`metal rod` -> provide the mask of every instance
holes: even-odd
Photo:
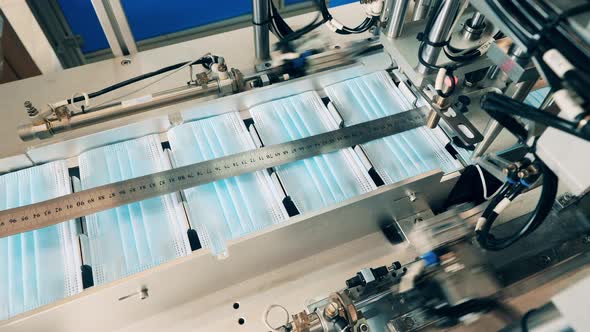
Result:
[[[385,35],[390,38],[396,38],[400,36],[402,31],[408,7],[409,7],[409,0],[394,0],[390,5],[390,14],[391,14],[384,32]]]
[[[116,28],[118,28],[126,48],[129,54],[136,54],[138,51],[136,43],[132,33],[128,22],[127,17],[123,8],[120,0],[111,0],[110,3],[111,9],[115,20]]]
[[[412,21],[416,21],[424,19],[427,17],[429,9],[430,9],[431,1],[429,0],[415,0],[415,2],[413,14]]]
[[[450,33],[459,10],[461,4],[461,0],[444,0],[441,6],[442,6],[439,12],[431,13],[436,16],[435,20],[428,34],[428,40],[432,43],[437,43],[445,41],[449,38]],[[421,56],[424,61],[431,64],[436,64],[437,61],[442,48],[440,47],[435,47],[431,45],[426,45],[424,48]],[[431,70],[423,65],[419,63],[417,70],[421,75],[429,74]]]
[[[267,0],[252,0],[253,14],[253,18],[252,20],[254,32],[254,38],[256,62],[261,63],[270,60],[269,24],[269,4]]]
[[[474,159],[479,157],[484,154],[495,140],[502,130],[503,128],[496,120],[490,119],[484,131],[484,137],[482,141],[477,145],[473,153],[472,158]],[[519,83],[517,87],[511,96],[513,98],[519,101],[523,101],[534,86],[537,80],[532,80],[520,83]]]
[[[28,141],[37,138],[48,138],[58,133],[92,125],[137,113],[167,106],[196,98],[200,98],[213,95],[217,95],[219,91],[219,86],[217,81],[212,81],[206,86],[193,87],[153,96],[149,101],[134,103],[126,103],[120,102],[106,106],[102,108],[93,110],[91,108],[84,113],[79,113],[73,116],[68,120],[52,119],[41,125],[26,124],[19,127],[18,131],[20,138],[24,141]]]
[[[116,36],[114,28],[108,16],[107,11],[102,0],[91,0],[91,2],[104,33],[107,40],[112,53],[116,57],[122,56],[123,52]]]

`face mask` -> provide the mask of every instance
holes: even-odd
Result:
[[[524,101],[525,103],[535,107],[540,107],[550,91],[550,87],[544,87],[546,88],[541,88],[530,92]]]
[[[306,212],[319,209],[344,200],[373,190],[374,186],[367,173],[363,170],[357,155],[349,148],[335,152],[322,155],[276,167],[279,176],[287,192],[300,212]],[[268,145],[277,144],[310,136],[337,129],[337,124],[330,116],[316,92],[308,92],[299,95],[277,100],[254,107],[250,111],[255,123],[256,128],[264,144]]]
[[[440,168],[447,173],[457,170],[461,165],[443,148],[448,140],[440,128],[432,129],[422,127],[363,144],[362,146],[375,169],[386,184],[394,183],[410,177],[415,176],[434,169]],[[326,95],[332,100],[347,126],[356,124],[402,112],[414,108],[405,99],[398,88],[394,84],[386,72],[378,72],[338,83],[325,88]]]
[[[15,315],[81,292],[82,286],[80,270],[81,265],[74,222],[70,221],[41,229],[6,237],[0,239],[0,320],[6,319]],[[65,162],[59,161],[0,176],[0,211],[46,200],[71,193],[71,186]]]
[[[173,195],[164,195],[97,213],[86,217],[89,259],[88,263],[92,268],[95,284],[103,284],[147,269],[190,252],[190,248],[186,234],[187,227],[182,218],[181,205]],[[157,135],[152,135],[137,139],[103,147],[86,152],[79,156],[81,182],[82,190],[169,169],[170,165],[165,156]]]
[[[288,216],[271,182],[267,171],[257,171],[188,189],[184,191],[187,200],[190,220],[198,235],[203,247],[210,248],[215,255],[227,255],[225,242],[248,234],[285,220]],[[175,168],[190,164],[218,158],[256,148],[238,113],[227,113],[222,115],[184,124],[174,128],[168,132]]]

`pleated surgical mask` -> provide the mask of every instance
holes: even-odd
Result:
[[[6,237],[0,239],[0,321],[15,315],[81,292],[82,287],[80,271],[81,262],[75,225],[74,221],[70,221],[40,229]],[[46,200],[71,193],[71,184],[65,162],[59,161],[0,176],[0,211]]]
[[[448,173],[456,170],[462,166],[446,151],[445,146],[448,140],[440,128],[431,129],[426,127],[422,127],[362,144],[363,149],[377,172],[387,185],[439,168]],[[402,112],[413,108],[403,96],[386,72],[381,71],[334,84],[325,88],[326,94],[333,102],[343,119],[346,126],[353,125],[375,119]]]
[[[350,147],[336,152],[321,155],[276,167],[276,169],[286,191],[299,211],[306,212],[319,209],[347,199],[370,191],[375,188],[367,172],[363,170],[357,155]],[[337,124],[330,116],[316,92],[307,92],[302,94],[277,100],[253,107],[250,111],[255,123],[256,128],[264,144],[268,145],[277,144],[310,136],[337,129]]]
[[[217,181],[185,190],[190,220],[198,235],[203,247],[211,249],[215,255],[226,255],[226,241],[240,237],[285,220],[288,216],[266,171],[264,170]],[[170,130],[168,135],[175,167],[209,160],[253,149],[255,146],[237,112],[233,112],[181,125]]]
[[[524,101],[525,103],[535,107],[539,108],[549,93],[551,88],[549,87],[544,87],[546,88],[541,88],[530,92]]]
[[[186,233],[188,228],[180,203],[175,194],[169,194],[126,205],[94,214],[86,217],[88,244],[89,262],[86,263],[92,267],[95,284],[103,284],[151,268],[174,258],[185,255],[191,251]],[[79,156],[81,183],[82,189],[88,189],[110,183],[129,179],[169,169],[170,165],[164,154],[157,134],[95,149],[84,153]]]

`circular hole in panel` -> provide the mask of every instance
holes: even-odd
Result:
[[[238,324],[240,325],[244,325],[245,323],[245,319],[241,317],[238,319]]]
[[[233,305],[233,308],[237,310],[237,308],[238,310],[240,306],[239,302],[235,302]]]

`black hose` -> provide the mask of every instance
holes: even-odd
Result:
[[[175,70],[192,62],[190,61],[175,64],[144,74],[129,79],[112,85],[97,91],[88,94],[88,98],[94,98],[116,90],[131,84],[162,74],[171,71]],[[77,97],[67,100],[68,104],[84,101],[86,97],[82,96],[77,96]],[[192,63],[194,64],[204,64],[209,63],[214,61],[208,57],[206,58],[202,58]]]
[[[539,160],[537,160],[538,167],[543,180],[541,196],[534,210],[527,221],[518,231],[511,235],[502,238],[498,238],[491,234],[491,228],[498,215],[493,213],[490,215],[481,229],[476,231],[476,238],[481,247],[487,250],[494,251],[498,251],[507,248],[522,238],[528,235],[538,228],[547,217],[551,210],[557,194],[558,180],[556,175],[543,163]],[[500,200],[496,200],[490,203],[487,209],[493,210]]]
[[[377,22],[378,18],[377,15],[372,17],[368,17],[363,20],[357,27],[351,28],[344,26],[341,28],[334,31],[339,34],[355,34],[362,33],[367,31]],[[333,17],[330,13],[326,4],[326,0],[316,0],[316,3],[323,18],[324,22],[327,22],[333,19]]]
[[[517,116],[535,121],[550,127],[552,127],[583,139],[590,141],[590,136],[587,131],[582,131],[577,129],[577,124],[573,122],[547,112],[542,111],[536,108],[503,95],[495,93],[488,93],[481,99],[481,107],[485,110],[492,116],[500,114],[506,115]]]

